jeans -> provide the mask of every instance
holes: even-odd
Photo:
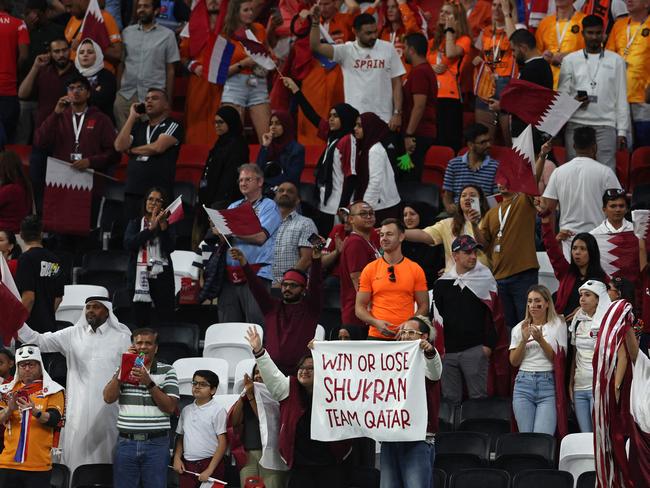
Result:
[[[530,286],[538,283],[538,269],[530,269],[502,279],[497,280],[499,298],[501,299],[506,325],[510,330],[525,316],[527,299],[527,292]]]
[[[520,370],[516,376],[513,394],[513,409],[519,432],[526,432],[545,433],[554,435],[556,429],[557,415],[555,400],[555,383],[553,371],[537,372],[530,372]]]
[[[576,416],[581,432],[593,432],[592,417],[593,405],[594,401],[593,397],[593,393],[591,389],[587,390],[574,390],[574,407]]]
[[[380,461],[381,473],[380,488],[416,488],[431,487],[433,482],[433,472],[435,453],[435,445],[431,442],[421,441],[413,442],[383,442],[381,446]]]
[[[121,488],[167,488],[167,467],[170,461],[169,442],[169,436],[162,436],[144,441],[138,441],[120,437],[118,439],[113,467],[114,486]]]

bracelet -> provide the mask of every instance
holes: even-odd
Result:
[[[451,27],[446,27],[443,32],[446,34],[446,33],[450,33],[454,34],[457,32]]]
[[[265,353],[266,352],[264,348],[262,347],[258,352],[253,351],[253,354],[256,359],[262,357]]]

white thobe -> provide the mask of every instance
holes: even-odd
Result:
[[[65,424],[62,433],[63,462],[73,472],[79,465],[95,463],[112,463],[118,432],[116,427],[118,411],[118,403],[106,404],[103,399],[103,389],[120,365],[122,355],[131,344],[130,333],[124,324],[115,325],[107,321],[94,332],[88,324],[72,326],[59,331],[40,334],[25,324],[17,333],[21,342],[37,344],[43,353],[58,352],[66,356],[67,366]]]

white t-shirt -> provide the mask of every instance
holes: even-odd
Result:
[[[590,231],[591,235],[608,234],[616,234],[630,231],[634,232],[634,227],[633,223],[625,219],[624,218],[622,226],[618,229],[616,229],[605,219],[599,226]]]
[[[593,320],[585,314],[580,311],[576,321],[572,323],[569,330],[571,335],[571,344],[575,346],[576,350],[576,367],[574,379],[574,390],[591,390],[593,386],[593,368],[592,364],[599,328],[599,324],[594,324]]]
[[[226,433],[227,411],[213,399],[200,407],[194,402],[183,409],[180,416],[176,431],[177,434],[183,435],[183,457],[189,461],[196,461],[211,458],[214,454],[218,446],[217,436]]]
[[[396,205],[400,202],[400,197],[396,185],[394,172],[387,153],[384,147],[381,143],[377,143],[369,149],[368,167],[369,179],[363,198],[374,210],[380,210],[392,207]]]
[[[343,44],[332,46],[334,50],[333,60],[341,66],[343,74],[345,101],[357,109],[359,113],[374,112],[387,123],[393,115],[392,79],[405,74],[404,66],[393,44],[382,40],[377,40],[372,48],[361,47],[357,41],[349,41]]]
[[[602,196],[607,188],[622,188],[613,171],[606,166],[588,157],[577,157],[558,167],[552,174],[543,195],[546,198],[557,200],[560,207],[560,217],[559,224],[561,229],[568,229],[577,233],[590,231],[599,225],[602,221]]]
[[[539,372],[553,371],[553,363],[546,356],[538,342],[533,339],[531,334],[526,344],[526,348],[523,359],[519,367],[520,371]],[[566,347],[566,344],[562,344],[560,327],[565,327],[564,321],[558,320],[553,323],[547,323],[542,326],[543,338],[552,346],[557,343],[562,347]],[[521,331],[523,320],[512,329],[511,338],[510,350],[516,349],[519,345],[522,339],[522,333]]]

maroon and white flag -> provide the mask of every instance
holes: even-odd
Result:
[[[244,33],[239,33],[237,40],[241,42],[243,48],[247,55],[251,57],[258,65],[270,71],[276,69],[276,65],[269,50],[268,49],[265,44],[261,43],[250,29],[246,29]]]
[[[576,110],[582,104],[566,93],[558,92],[524,80],[512,79],[500,95],[500,106],[502,110],[518,117],[526,123],[531,124],[539,130],[553,136],[557,135]]]
[[[629,231],[612,234],[594,234],[599,247],[601,258],[601,265],[603,269],[610,277],[621,276],[636,284],[640,272],[639,255],[639,244],[638,239],[634,232]]]
[[[184,213],[181,196],[179,196],[169,205],[165,211],[169,213],[167,220],[168,224],[173,224],[183,219]]]
[[[3,255],[0,252],[0,333],[2,336],[3,343],[6,347],[10,344],[12,339],[16,337],[18,331],[26,321],[29,315],[28,311],[22,304],[19,293],[7,264]]]
[[[48,156],[47,162],[46,183],[44,192],[43,211],[43,224],[45,230],[57,233],[86,236],[90,231],[91,205],[91,197],[93,185],[93,170],[80,171],[73,168],[70,163]]]
[[[533,142],[532,126],[528,125],[524,131],[517,137],[513,139],[513,147],[507,153],[505,157],[500,157],[495,181],[505,187],[512,192],[521,192],[526,194],[535,196],[539,195],[539,189],[535,179],[535,156]]]
[[[104,50],[110,45],[110,38],[104,20],[102,13],[97,0],[90,0],[80,29],[81,33],[80,39],[84,39],[89,38],[93,40]]]
[[[215,210],[203,206],[210,219],[218,231],[225,236],[229,235],[246,236],[257,234],[263,230],[258,217],[250,202],[246,202],[234,208],[222,210]]]
[[[646,241],[650,238],[650,210],[644,209],[638,210],[632,210],[632,219],[634,228],[634,232],[637,237]]]

